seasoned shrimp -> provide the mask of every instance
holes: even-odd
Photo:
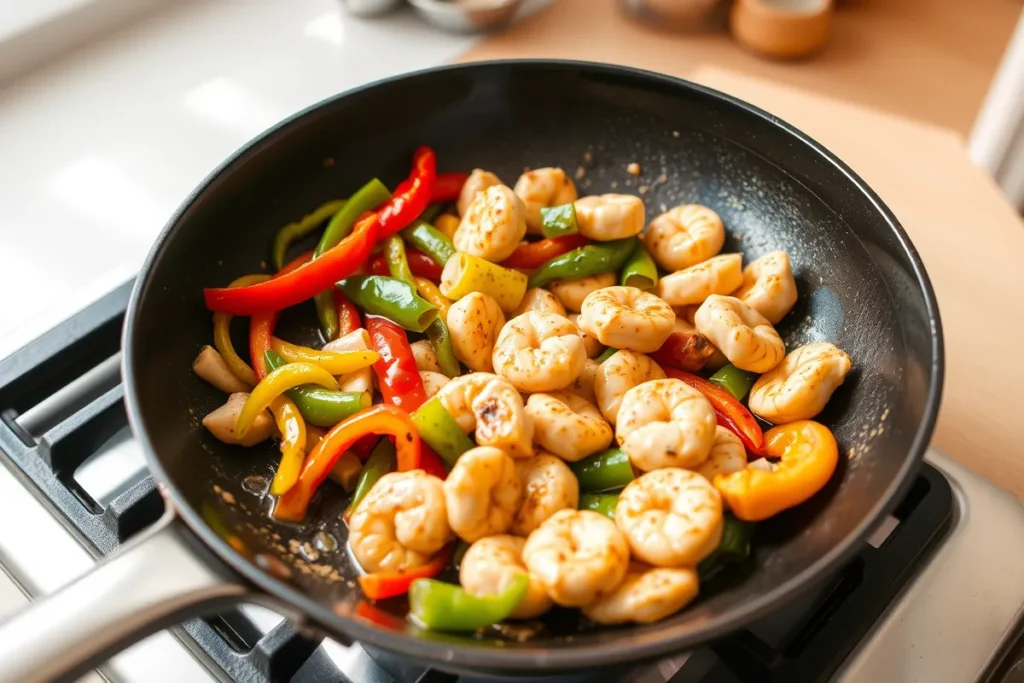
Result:
[[[664,269],[674,271],[687,268],[709,259],[719,253],[724,244],[725,238],[724,226],[718,214],[711,209],[701,205],[691,204],[676,207],[660,215],[653,220],[643,234],[643,238],[655,261]]]
[[[743,272],[743,285],[733,295],[761,314],[773,324],[779,323],[795,304],[798,298],[797,288],[791,269],[788,254],[783,251],[775,251],[764,255],[747,265]]]
[[[440,390],[444,386],[450,381],[448,377],[441,373],[437,372],[420,370],[419,373],[424,386],[427,398],[435,396]]]
[[[637,469],[648,471],[671,467],[696,467],[706,460],[715,439],[717,421],[713,407],[704,395],[681,380],[669,378],[647,382],[630,389],[623,395],[616,426],[616,439]]]
[[[739,437],[725,427],[717,426],[713,443],[706,460],[699,465],[691,469],[713,483],[716,474],[728,474],[746,469],[747,463],[747,457],[745,448]]]
[[[428,340],[424,339],[410,343],[410,347],[418,371],[426,371],[438,373],[442,372],[436,353]]]
[[[684,469],[668,468],[649,472],[630,482],[620,494],[616,507],[615,522],[626,536],[634,556],[645,562],[658,567],[694,567],[718,547],[723,528],[723,508],[720,494],[710,482],[699,474]]]
[[[532,310],[553,313],[564,316],[566,315],[566,311],[560,300],[553,294],[547,290],[542,288],[530,288],[526,293],[522,301],[519,306],[513,314],[514,317],[521,315]]]
[[[784,342],[769,322],[760,314],[737,298],[712,294],[699,308],[695,317],[697,330],[706,337],[738,368],[757,373],[766,373],[779,365],[785,354]]]
[[[539,453],[533,457],[516,461],[515,466],[523,489],[523,498],[511,528],[512,533],[525,537],[538,527],[547,519],[560,510],[577,508],[579,500],[579,486],[576,477],[565,463],[553,455]]]
[[[463,556],[459,569],[459,582],[466,591],[475,596],[497,595],[503,593],[517,576],[526,574],[529,578],[526,595],[510,615],[512,619],[528,619],[535,618],[547,612],[553,604],[542,583],[528,573],[522,554],[525,538],[508,535],[496,535],[479,539],[470,546]]]
[[[568,607],[578,607],[592,604],[612,592],[624,578],[629,564],[629,547],[623,532],[607,517],[593,511],[562,510],[550,517],[528,537],[523,549],[523,559],[532,577],[538,578],[556,604]]]
[[[202,421],[203,426],[217,439],[228,444],[250,447],[269,438],[275,426],[274,420],[268,411],[264,411],[259,414],[243,438],[239,439],[235,430],[238,417],[249,396],[248,392],[237,392],[230,395],[224,405],[206,415]]]
[[[377,481],[352,513],[349,523],[349,542],[353,553],[363,569],[368,572],[398,572],[426,564],[434,554],[454,537],[449,525],[446,500],[441,480],[420,470],[386,474]]]
[[[526,410],[534,422],[534,440],[536,444],[567,461],[574,462],[608,447],[613,437],[611,427],[594,404],[583,398],[567,391],[532,394],[527,401]]]
[[[526,234],[525,209],[520,199],[505,185],[493,185],[477,195],[469,206],[453,236],[453,244],[459,251],[494,262],[499,262],[511,255]]]
[[[604,195],[584,197],[576,201],[574,205],[580,234],[593,240],[610,241],[635,236],[643,230],[645,218],[644,202],[638,197],[632,195],[614,194],[602,194]]]
[[[616,284],[617,278],[616,273],[604,273],[594,276],[586,277],[575,280],[556,280],[550,283],[549,287],[551,291],[565,307],[568,311],[579,312],[586,297],[593,292]]]
[[[519,458],[532,456],[533,422],[527,413],[520,394],[509,382],[489,373],[476,372],[452,379],[438,391],[437,397],[442,405],[466,433],[475,432],[476,443],[481,446],[492,446],[503,450],[512,457]]]
[[[652,623],[663,619],[680,610],[692,601],[699,593],[699,580],[696,570],[689,568],[654,568],[635,563],[630,566],[625,578],[614,591],[597,602],[582,609],[585,616],[600,624]]]
[[[730,294],[740,287],[743,281],[742,258],[741,254],[723,254],[688,268],[674,272],[660,279],[656,287],[656,294],[672,306],[684,306],[700,304],[713,294]]]
[[[660,348],[673,330],[675,315],[670,306],[660,298],[635,287],[613,286],[593,292],[587,296],[583,303],[579,319],[579,325],[583,331],[595,337],[603,344],[620,349],[628,349],[644,353],[652,352]]]
[[[499,178],[493,173],[479,169],[474,169],[465,182],[462,187],[456,204],[458,213],[460,217],[465,215],[469,207],[478,194],[493,186],[499,185],[503,184]]]
[[[592,403],[596,404],[597,400],[594,388],[595,381],[598,370],[601,364],[596,359],[587,359],[578,377],[570,385],[565,388],[565,391],[572,393]]]
[[[585,347],[574,324],[566,318],[555,314],[532,311],[510,320],[500,331],[493,353],[493,365],[496,373],[510,382],[515,388],[525,392],[549,391],[565,388],[579,375],[587,358]]]
[[[620,350],[598,366],[594,382],[594,392],[601,412],[611,425],[615,426],[623,395],[632,388],[645,382],[665,378],[665,374],[661,367],[646,355],[627,350]]]
[[[522,497],[522,486],[513,460],[501,450],[487,446],[479,446],[462,454],[443,483],[448,522],[452,530],[462,539],[471,543],[486,536],[504,533],[508,531],[519,508]]]
[[[523,202],[526,208],[526,219],[529,231],[535,233],[541,233],[541,208],[563,205],[575,201],[578,195],[575,185],[562,169],[549,167],[528,171],[521,175],[514,186],[514,192]]]
[[[580,336],[583,341],[588,358],[594,358],[600,355],[606,347],[595,337],[586,333],[579,325],[579,318],[580,314],[576,313],[572,313],[565,316],[575,325]]]
[[[505,322],[505,318],[499,305],[492,296],[478,292],[474,292],[451,304],[447,320],[451,335],[451,339],[456,357],[474,371],[493,372],[492,355],[496,339]]]
[[[833,393],[843,382],[851,367],[851,360],[848,354],[829,342],[818,342],[800,347],[790,352],[778,367],[758,378],[751,390],[748,403],[751,411],[766,420],[778,424],[810,419],[822,411]]]
[[[373,350],[368,332],[364,329],[360,328],[324,345],[323,349],[327,351],[341,352]],[[341,392],[372,392],[374,376],[372,366],[341,375],[337,378]],[[417,368],[420,369],[417,358]]]

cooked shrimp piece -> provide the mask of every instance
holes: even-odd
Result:
[[[743,281],[741,254],[723,254],[688,268],[674,272],[660,279],[656,287],[656,294],[672,306],[685,306],[703,303],[712,294],[730,294],[740,287]]]
[[[416,364],[417,370],[422,371],[426,371],[438,373],[442,372],[436,353],[428,340],[424,339],[410,343],[410,347]]]
[[[787,252],[775,251],[764,255],[748,264],[743,271],[743,284],[733,295],[768,319],[773,325],[779,323],[795,304],[798,298],[798,293]]]
[[[373,350],[368,332],[364,329],[360,328],[324,345],[323,350],[337,352],[364,351]],[[374,375],[372,365],[337,377],[340,390],[346,392],[372,392],[374,387]],[[419,369],[419,361],[417,357],[417,368]],[[434,355],[431,348],[430,353]]]
[[[509,382],[492,374],[477,372],[452,379],[439,390],[436,396],[443,406],[466,433],[475,432],[476,443],[481,446],[491,446],[499,448],[515,458],[532,456],[533,422],[527,413],[520,394]]]
[[[526,220],[529,232],[541,233],[541,208],[557,206],[575,201],[578,195],[574,183],[561,168],[548,167],[527,171],[520,176],[514,187],[514,192],[524,203],[526,210]]]
[[[629,547],[623,532],[607,517],[593,511],[561,510],[549,518],[528,537],[523,549],[523,559],[532,577],[539,579],[555,603],[567,607],[579,607],[595,603],[614,590],[625,576],[629,562]]]
[[[216,438],[224,443],[249,447],[253,446],[269,438],[274,428],[275,424],[273,417],[265,410],[258,415],[250,428],[240,440],[236,434],[235,429],[238,417],[249,396],[248,392],[238,392],[230,395],[224,404],[204,417],[202,421],[203,426]]]
[[[598,370],[601,364],[597,360],[588,358],[583,367],[578,377],[570,385],[565,388],[565,391],[572,393],[592,403],[596,404],[597,400],[594,388],[595,381]]]
[[[553,604],[543,585],[537,578],[530,576],[521,555],[526,539],[510,535],[496,535],[478,539],[465,552],[459,568],[459,582],[466,591],[478,597],[500,594],[507,590],[514,579],[520,575],[527,575],[529,579],[526,595],[510,616],[514,619],[528,619],[535,618],[547,612]]]
[[[548,290],[541,288],[530,288],[526,293],[521,303],[512,316],[515,317],[521,315],[532,310],[537,311],[553,313],[564,316],[566,315],[566,311],[560,300]]]
[[[565,317],[550,313],[531,311],[509,321],[501,330],[494,348],[493,365],[496,373],[510,382],[515,388],[525,392],[550,391],[565,388],[579,375],[587,358],[585,347],[574,324]]]
[[[745,448],[739,437],[725,427],[717,426],[713,443],[706,460],[699,465],[691,469],[713,483],[716,474],[728,474],[746,469],[747,463],[747,457]]]
[[[720,252],[725,242],[725,229],[720,217],[711,209],[701,205],[691,204],[676,207],[656,217],[647,228],[643,235],[644,241],[656,262],[664,269],[674,271],[687,268],[709,259]]]
[[[699,308],[695,317],[697,330],[711,341],[726,357],[732,364],[741,369],[758,373],[766,373],[781,363],[786,352],[784,342],[769,322],[759,313],[738,299],[729,296],[711,295]]]
[[[565,462],[554,456],[544,453],[539,453],[533,457],[516,461],[515,466],[523,489],[523,498],[511,528],[513,534],[526,537],[544,521],[560,510],[567,509],[575,510],[578,506],[579,498],[579,486],[576,478]]]
[[[628,349],[644,353],[656,351],[665,341],[673,330],[675,315],[671,307],[660,298],[637,288],[624,286],[612,286],[590,293],[583,302],[578,325],[587,333],[597,338],[602,344],[620,349]]]
[[[453,236],[453,244],[459,251],[494,262],[499,262],[511,255],[526,234],[525,210],[522,201],[505,185],[493,185],[482,192],[478,193],[469,206]]]
[[[606,347],[595,337],[586,333],[579,325],[578,321],[580,314],[576,313],[572,313],[565,316],[575,325],[580,336],[583,341],[588,358],[594,358],[600,355]]]
[[[216,349],[206,344],[202,349],[193,363],[193,369],[196,374],[216,388],[228,394],[243,392],[247,393],[252,388],[237,378],[232,372],[227,363]]]
[[[420,370],[419,373],[424,386],[427,398],[435,396],[440,390],[444,386],[450,381],[448,377],[441,373],[437,372]]]
[[[625,535],[635,557],[656,567],[694,567],[718,547],[723,529],[723,508],[720,494],[710,482],[700,475],[685,469],[667,468],[646,473],[628,484],[620,494],[616,507],[615,522]]]
[[[462,454],[443,483],[448,522],[452,530],[462,539],[471,543],[486,536],[505,533],[510,528],[521,503],[522,487],[514,462],[504,451],[488,446],[478,446]]]
[[[581,278],[576,280],[556,280],[550,283],[549,287],[551,291],[565,307],[568,311],[580,312],[584,301],[588,295],[595,291],[615,285],[617,281],[616,273],[604,273],[599,275]]]
[[[805,345],[790,352],[778,367],[758,378],[751,390],[748,402],[750,411],[774,424],[783,424],[812,418],[822,411],[834,392],[843,382],[851,367],[851,360],[848,354],[827,341]]]
[[[611,427],[594,404],[586,399],[567,391],[531,394],[525,408],[533,420],[535,444],[569,462],[575,462],[589,455],[608,448],[614,435]]]
[[[703,463],[707,458],[715,438],[717,421],[713,407],[704,395],[681,380],[671,378],[650,381],[629,389],[623,396],[616,426],[616,439],[637,469],[648,471],[671,467],[693,468]]]
[[[469,207],[478,194],[493,186],[499,185],[503,184],[499,178],[493,173],[480,169],[474,169],[468,177],[461,190],[456,205],[459,216],[465,216]]]
[[[661,367],[646,355],[628,350],[620,350],[598,366],[594,381],[594,391],[600,411],[612,426],[616,425],[616,421],[623,396],[626,392],[636,386],[648,381],[665,378],[665,374]]]
[[[447,321],[455,354],[458,359],[473,371],[493,372],[492,356],[496,339],[505,322],[505,317],[497,301],[489,295],[478,292],[473,292],[452,304],[449,310]]]
[[[453,536],[448,520],[447,505],[441,480],[420,470],[387,473],[377,481],[352,513],[349,523],[349,542],[355,558],[366,572],[399,572],[426,564]]]
[[[593,240],[608,241],[626,238],[637,235],[643,230],[645,219],[645,211],[643,202],[638,196],[619,194],[604,194],[597,196],[589,196],[577,200],[574,205],[580,234]]]
[[[634,563],[630,567],[625,578],[614,591],[594,604],[582,608],[583,614],[593,621],[603,624],[641,623],[653,623],[674,614],[691,602],[699,593],[699,581],[697,572],[690,568],[656,568]]]

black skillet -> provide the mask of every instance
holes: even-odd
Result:
[[[392,78],[334,97],[294,116],[251,142],[213,173],[179,208],[153,248],[137,280],[124,331],[124,381],[132,424],[171,510],[162,524],[65,590],[37,604],[0,628],[0,678],[22,681],[49,678],[99,660],[158,628],[234,601],[261,602],[313,630],[447,670],[513,674],[536,674],[604,667],[684,650],[729,633],[772,611],[841,566],[895,503],[916,470],[934,427],[942,387],[942,341],[935,298],[918,255],[891,212],[849,168],[801,132],[749,104],[685,81],[626,68],[574,62],[524,61],[451,66]],[[525,167],[560,166],[577,175],[581,195],[613,191],[641,194],[650,217],[674,205],[698,201],[721,214],[730,235],[726,248],[752,258],[773,249],[788,251],[802,296],[780,328],[789,348],[816,340],[832,340],[851,355],[855,368],[819,418],[834,430],[844,458],[831,483],[811,501],[760,526],[750,568],[705,587],[699,601],[674,617],[650,626],[583,629],[573,614],[558,613],[538,637],[522,642],[421,633],[401,620],[374,622],[359,612],[360,595],[343,549],[310,561],[299,547],[324,529],[344,540],[339,489],[327,484],[303,527],[278,526],[266,518],[268,503],[242,486],[247,477],[273,473],[274,447],[243,449],[222,445],[203,431],[198,420],[225,398],[189,371],[198,349],[211,341],[211,317],[202,304],[202,287],[219,285],[260,268],[275,230],[327,200],[345,196],[374,175],[392,186],[406,174],[412,150],[423,143],[436,149],[441,170],[490,169],[511,184]],[[312,341],[312,308],[307,305],[286,312],[281,336]],[[288,581],[268,569],[268,555],[293,567]],[[624,170],[633,161],[643,169],[638,178]]]

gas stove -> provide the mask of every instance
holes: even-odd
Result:
[[[627,681],[631,683],[744,683],[748,681],[1024,681],[1024,646],[1020,616],[1024,599],[1024,545],[1007,541],[1024,537],[1024,510],[1018,501],[932,450],[905,499],[871,537],[859,556],[835,577],[762,622],[710,646],[612,673],[583,673],[545,681]],[[119,374],[120,330],[131,285],[129,281],[0,362],[0,517],[18,522],[0,525],[0,566],[28,598],[40,597],[71,580],[156,520],[164,509],[139,447],[128,429]],[[360,645],[308,639],[271,611],[245,605],[210,618],[193,619],[132,647],[99,669],[110,681],[175,681],[392,683],[480,683],[482,679],[461,677],[380,657],[374,659]],[[0,591],[0,604],[10,605],[6,584]]]

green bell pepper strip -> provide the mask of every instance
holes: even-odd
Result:
[[[566,235],[579,233],[579,228],[574,205],[572,202],[554,207],[544,207],[540,208],[541,222],[541,230],[544,236],[548,238],[560,237]]]
[[[759,376],[757,373],[747,372],[730,364],[721,368],[712,375],[708,380],[728,391],[735,398],[741,402],[749,392]]]
[[[323,427],[332,427],[347,418],[371,406],[371,396],[365,392],[349,392],[333,391],[310,385],[305,385],[290,389],[284,393],[295,403],[304,419],[311,424]],[[269,371],[273,371],[288,362],[274,350],[266,350],[263,355]]]
[[[619,489],[625,486],[634,479],[634,472],[628,456],[622,449],[608,449],[568,465],[579,482],[580,493],[598,492]]]
[[[597,362],[600,364],[606,361],[612,357],[619,349],[608,347],[596,358]]]
[[[624,239],[588,245],[563,254],[543,264],[532,273],[528,281],[528,288],[542,287],[557,279],[574,280],[619,270],[632,253],[637,240],[634,236]]]
[[[402,237],[411,245],[429,256],[439,265],[443,267],[449,258],[456,253],[456,249],[449,238],[424,220],[419,220],[401,232]]]
[[[619,493],[587,493],[579,495],[578,510],[588,510],[597,512],[613,520],[615,519],[615,511],[619,496]]]
[[[441,214],[447,203],[441,202],[437,202],[429,205],[427,207],[420,215],[417,220],[420,220],[430,224]]]
[[[747,560],[751,551],[750,541],[755,525],[738,519],[731,514],[725,514],[723,521],[723,533],[718,548],[698,564],[698,574],[702,581],[710,577],[729,564],[738,564]]]
[[[475,596],[456,585],[430,579],[417,579],[412,582],[409,591],[410,615],[421,625],[434,630],[462,632],[470,632],[500,622],[509,617],[526,595],[528,586],[528,575],[524,571],[514,577],[506,590],[499,594],[487,596]]]
[[[285,260],[288,249],[293,242],[302,238],[311,232],[322,223],[330,218],[344,207],[346,200],[333,200],[323,204],[309,214],[304,216],[301,220],[287,224],[277,232],[272,247],[272,263],[275,269],[279,271],[285,264]]]
[[[455,354],[450,331],[445,320],[438,315],[426,330],[426,335],[434,351],[443,374],[450,378],[458,377],[461,373],[461,367]]]
[[[392,235],[385,240],[383,248],[384,254],[391,277],[409,284],[415,286],[414,277],[409,265],[403,240],[399,235]]]
[[[395,471],[397,467],[396,447],[389,438],[381,438],[376,445],[364,464],[353,495],[345,514],[351,514],[377,481],[386,474]]]
[[[418,295],[415,286],[401,280],[385,276],[369,275],[361,275],[347,278],[335,284],[347,297],[367,314],[385,317],[405,329],[413,332],[422,333],[438,317],[438,308]]]
[[[638,240],[633,252],[627,260],[623,268],[620,281],[620,285],[634,287],[644,290],[654,289],[658,281],[658,272],[655,262],[643,243]]]
[[[412,421],[421,439],[445,461],[449,466],[453,466],[461,455],[474,447],[474,443],[462,430],[458,423],[448,412],[437,398],[431,398],[420,406],[411,416]]]

